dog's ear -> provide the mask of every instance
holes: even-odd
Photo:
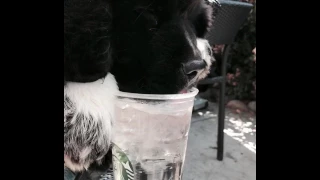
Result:
[[[212,16],[212,7],[206,3],[202,0],[201,0],[196,3],[196,6],[193,7],[190,13],[191,14],[193,24],[196,30],[196,33],[197,37],[203,38],[210,29],[212,24],[213,19]]]
[[[212,24],[212,13],[213,15],[212,7],[207,3],[203,0],[184,0],[181,5],[181,10],[182,16],[184,16],[189,19],[192,23],[194,28],[195,28],[197,37],[203,38],[210,29]]]
[[[203,38],[210,29],[212,24],[212,10],[211,6],[210,6],[203,4],[201,9],[199,13],[193,21],[193,23],[196,29],[196,33],[197,37]]]
[[[89,0],[68,0],[64,7],[64,75],[65,81],[86,82],[90,82],[105,77],[109,71],[112,63],[111,54],[110,35],[112,19],[109,6],[105,0],[97,0],[93,1]]]

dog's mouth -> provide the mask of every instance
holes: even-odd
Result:
[[[190,91],[192,88],[196,88],[196,86],[197,88],[196,83],[191,83],[193,84],[189,84],[184,88],[180,91],[179,92],[178,94],[184,94],[190,92]]]
[[[186,89],[184,89],[180,91],[179,94],[183,94],[188,93],[188,90]]]
[[[204,73],[202,72],[199,74],[195,76],[197,77],[195,77],[191,80],[190,80],[186,86],[180,91],[179,92],[178,94],[184,94],[189,92],[191,90],[189,89],[195,88],[197,87],[197,83],[200,82],[198,81],[202,79],[201,74],[201,73]]]
[[[197,75],[190,80],[189,81],[185,88],[183,88],[180,92],[179,90],[179,94],[183,94],[188,93],[191,88],[196,87],[197,87],[198,82],[203,79],[210,73],[209,69],[211,68],[207,67],[206,68],[198,72]]]

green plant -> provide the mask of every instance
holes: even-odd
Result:
[[[250,1],[254,6],[248,18],[244,23],[236,36],[235,41],[231,48],[230,54],[230,58],[229,63],[227,79],[227,95],[233,95],[236,99],[243,100],[255,100],[256,88],[255,84],[256,80],[256,64],[255,59],[256,37],[256,4],[255,0],[254,1]]]

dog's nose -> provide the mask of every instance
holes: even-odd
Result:
[[[207,63],[203,60],[195,60],[185,63],[183,63],[183,69],[186,75],[187,75],[190,81],[192,79],[196,76],[198,72],[199,71],[203,69],[207,66]]]

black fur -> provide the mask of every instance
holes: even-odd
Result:
[[[91,82],[106,76],[110,69],[112,61],[111,54],[112,56],[111,36],[112,18],[112,14],[109,0],[65,0],[64,13],[64,81],[87,82]]]
[[[115,76],[121,91],[141,93],[157,93],[161,94],[176,93],[184,88],[188,82],[188,78],[182,70],[181,64],[196,59],[202,59],[198,56],[194,56],[185,36],[185,30],[191,35],[192,42],[196,47],[196,37],[204,37],[211,23],[211,9],[203,1],[197,0],[157,0],[153,1],[149,0],[123,1],[119,0],[114,2],[113,24],[114,32],[113,37],[114,59],[114,64],[111,71]]]
[[[184,29],[193,35],[192,40],[195,45],[196,37],[204,37],[211,24],[211,8],[201,0],[65,0],[64,15],[64,81],[87,82],[91,82],[106,76],[114,62],[112,72],[115,76],[121,90],[130,92],[151,93],[176,93],[184,87],[188,81],[181,69],[181,63],[200,58],[190,55],[190,48],[187,44],[184,33]]]
[[[91,82],[103,78],[110,72],[115,76],[120,90],[129,92],[158,94],[176,93],[185,88],[190,81],[182,69],[182,63],[194,60],[201,59],[200,53],[194,55],[185,34],[189,34],[192,44],[196,47],[196,39],[204,37],[211,24],[211,8],[202,0],[64,0],[64,83],[71,82]],[[68,117],[65,116],[65,123],[64,127],[65,133],[65,151],[74,163],[79,163],[77,157],[80,151],[88,142],[93,143],[97,140],[90,137],[69,138],[76,135],[75,128],[70,127],[69,119],[72,114],[72,103],[65,96],[65,112],[69,111]],[[89,157],[88,161],[92,162],[96,159],[106,154],[108,150],[97,146]],[[99,134],[99,124],[92,129],[88,129],[94,134]],[[84,123],[80,114],[77,120],[77,124]],[[68,146],[68,141],[78,141],[69,143],[72,147]]]

